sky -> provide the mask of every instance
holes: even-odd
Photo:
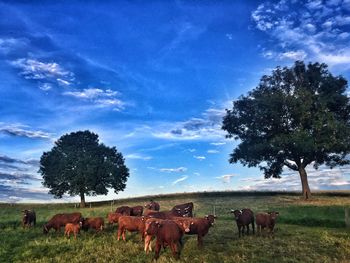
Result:
[[[333,75],[341,75],[350,81],[350,0],[308,1],[283,0],[274,1],[150,1],[0,1],[0,202],[74,202],[79,198],[54,199],[42,185],[41,175],[37,173],[41,154],[51,149],[58,138],[64,134],[80,130],[89,130],[98,134],[101,142],[109,146],[114,146],[124,155],[130,174],[126,189],[117,195],[111,190],[107,196],[87,197],[87,201],[103,200],[136,196],[179,192],[241,190],[302,190],[298,173],[285,169],[281,179],[265,179],[259,169],[228,163],[229,155],[239,142],[226,139],[221,124],[226,109],[230,109],[233,101],[255,88],[263,75],[268,74],[277,66],[291,66],[297,60],[326,63]],[[350,190],[350,167],[333,168],[322,167],[318,170],[308,169],[311,190]]]

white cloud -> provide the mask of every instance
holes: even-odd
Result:
[[[146,160],[150,160],[153,158],[150,156],[146,156],[139,154],[129,154],[124,157],[127,159],[131,159]]]
[[[40,80],[53,81],[60,83],[64,83],[68,86],[74,79],[74,75],[71,71],[66,70],[56,62],[44,62],[34,59],[26,58],[23,58],[10,62],[11,65],[19,69],[20,69],[20,74],[26,79]]]
[[[174,173],[181,173],[187,171],[187,168],[185,167],[169,168],[159,168],[151,167],[147,167],[148,169],[157,170],[161,172]]]
[[[262,56],[271,59],[282,60],[286,59],[301,60],[307,58],[311,61],[316,61],[327,64],[331,66],[350,64],[350,47],[347,40],[349,31],[346,26],[350,23],[350,16],[344,14],[343,10],[347,9],[348,5],[346,2],[340,2],[335,7],[335,0],[325,4],[320,1],[309,1],[303,4],[295,1],[288,1],[282,0],[275,4],[267,2],[258,6],[252,13],[252,18],[256,25],[257,29],[263,31],[270,36],[275,44],[269,47],[269,50],[262,48]]]
[[[173,185],[179,184],[178,183],[183,181],[189,178],[188,177],[186,174],[185,176],[183,176],[176,180],[172,182],[172,186]]]
[[[220,151],[216,150],[210,149],[212,150],[208,150],[207,153],[213,154],[220,153],[218,152]]]
[[[238,175],[232,174],[227,174],[223,175],[215,178],[222,180],[223,183],[229,183],[231,182],[231,178],[236,176]]]
[[[201,161],[206,159],[206,157],[204,156],[198,156],[194,155],[193,157],[196,159]]]
[[[209,144],[216,146],[221,146],[226,144],[226,142],[213,142]]]
[[[109,107],[113,108],[118,111],[124,109],[125,104],[126,103],[115,97],[120,95],[119,91],[115,91],[110,89],[103,90],[105,89],[95,88],[86,88],[88,89],[84,89],[81,91],[67,91],[63,93],[63,95],[72,97],[86,101],[88,101],[92,103],[98,107]]]

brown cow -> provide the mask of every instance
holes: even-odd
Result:
[[[172,219],[171,220],[175,222],[181,229],[183,232],[184,233],[188,233],[190,232],[191,220],[193,218],[179,217],[172,217]],[[145,231],[145,245],[144,249],[147,255],[149,251],[152,251],[152,248],[150,244],[153,237],[152,235],[147,235],[146,230]],[[151,224],[154,221],[162,222],[164,220],[157,218],[150,218],[145,221],[145,229],[147,229],[147,225]],[[180,240],[180,244],[182,245],[181,241],[183,240]]]
[[[234,214],[238,230],[239,237],[241,237],[241,234],[244,235],[244,229],[246,226],[247,230],[247,235],[249,235],[249,224],[252,224],[253,235],[255,233],[254,216],[252,210],[248,209],[243,209],[241,210],[231,210],[231,214],[232,212]]]
[[[120,239],[120,235],[122,235],[123,240],[126,241],[125,234],[126,230],[128,230],[130,232],[139,232],[141,236],[141,240],[145,239],[144,238],[144,231],[145,223],[144,225],[145,219],[145,217],[125,216],[121,216],[118,221],[118,233],[117,231],[118,238],[118,242]]]
[[[68,223],[79,224],[79,221],[80,223],[82,217],[81,213],[69,213],[71,214],[65,213],[67,214],[57,214],[52,217],[48,222],[48,223],[43,226],[43,233],[46,234],[48,233],[51,228],[55,229],[57,231],[55,232],[60,231],[60,228]]]
[[[131,214],[129,215],[134,216],[142,216],[143,212],[143,207],[141,206],[133,206],[135,207],[131,207]]]
[[[120,213],[116,213],[112,212],[108,214],[108,216],[107,214],[108,224],[114,224],[118,223],[119,217],[123,215]]]
[[[152,236],[156,236],[157,240],[156,241],[155,256],[155,260],[159,258],[160,251],[162,246],[165,248],[166,246],[170,246],[173,256],[177,259],[179,259],[181,246],[180,247],[182,236],[183,236],[183,232],[179,226],[175,222],[171,220],[165,220],[159,221],[151,221],[146,227],[145,233]]]
[[[265,227],[269,229],[270,234],[274,235],[273,234],[274,232],[274,228],[276,220],[279,214],[278,212],[270,212],[266,213],[258,213],[256,214],[256,218],[257,232],[260,234]]]
[[[82,228],[84,231],[88,231],[91,227],[91,229],[95,229],[98,232],[102,231],[104,227],[104,219],[101,217],[95,217],[93,218],[82,218]]]
[[[118,207],[115,212],[117,213],[121,213],[119,214],[130,216],[131,214],[132,209],[128,206],[120,206],[122,207]]]
[[[71,233],[75,234],[74,235],[75,240],[77,236],[77,235],[80,231],[81,225],[81,221],[79,224],[67,223],[65,226],[65,231],[64,235],[68,237],[69,238]]]
[[[160,206],[159,203],[155,202],[152,200],[150,200],[150,203],[146,204],[145,207],[146,209],[155,210],[153,211],[158,211],[160,210]]]
[[[203,246],[203,238],[208,232],[210,227],[214,225],[215,219],[218,218],[214,215],[208,215],[203,218],[187,218],[191,221],[190,232],[186,232],[186,234],[193,235],[197,234],[198,245],[199,247]]]
[[[183,217],[193,217],[193,210],[194,206],[193,202],[188,202],[190,203],[186,203],[174,206],[171,210],[176,216]]]
[[[23,228],[28,227],[35,226],[36,224],[36,214],[34,210],[33,211],[29,210],[23,210],[22,224]]]

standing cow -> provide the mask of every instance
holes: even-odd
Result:
[[[23,228],[28,227],[35,226],[36,224],[36,214],[34,210],[23,210],[22,224]]]
[[[159,203],[155,202],[152,200],[151,199],[149,203],[145,205],[145,208],[151,210],[158,211],[160,210],[160,206]]]
[[[183,217],[193,217],[193,210],[194,206],[193,202],[188,202],[190,203],[186,203],[174,206],[171,210],[176,216]]]
[[[257,213],[256,215],[256,219],[257,231],[260,235],[264,228],[268,228],[269,229],[269,233],[273,235],[274,231],[274,227],[278,216],[279,216],[279,212],[270,212],[266,213]]]
[[[239,237],[241,237],[241,234],[244,235],[244,229],[246,226],[247,231],[246,232],[248,236],[249,234],[249,225],[252,224],[253,235],[255,233],[254,216],[252,210],[248,209],[243,209],[241,210],[230,210],[232,211],[230,212],[234,214],[238,230]]]

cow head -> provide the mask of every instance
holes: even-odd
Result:
[[[158,219],[150,219],[146,221],[145,226],[145,234],[148,235],[155,235],[157,233],[158,229],[161,225]]]
[[[239,210],[235,209],[237,210],[231,210],[231,213],[233,213],[235,217],[235,218],[237,221],[242,214],[242,210]]]
[[[180,223],[180,224],[183,228],[186,233],[190,232],[190,226],[194,223],[190,220],[185,220],[181,222]]]
[[[43,233],[46,234],[50,231],[49,230],[46,224],[43,226]]]
[[[218,217],[214,215],[207,215],[206,214],[205,219],[207,219],[210,225],[213,226],[216,218]]]
[[[279,212],[278,212],[272,211],[274,212],[268,212],[269,215],[272,220],[276,220],[279,215]]]

